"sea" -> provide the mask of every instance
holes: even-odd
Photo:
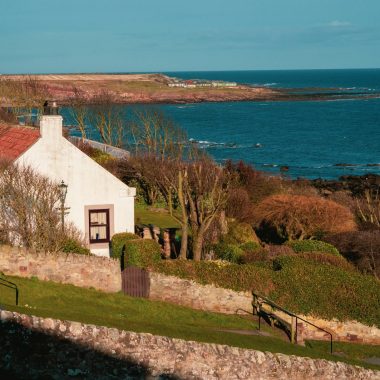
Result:
[[[220,163],[230,160],[237,161],[242,160],[253,165],[256,169],[293,178],[313,178],[336,179],[344,175],[366,175],[370,173],[380,174],[380,97],[368,98],[362,95],[380,93],[380,69],[347,69],[345,70],[286,70],[266,71],[168,72],[163,74],[185,79],[201,79],[230,81],[257,86],[286,89],[290,91],[302,89],[309,93],[319,93],[322,89],[330,89],[333,93],[350,94],[350,99],[295,101],[225,102],[216,103],[178,104],[157,105],[166,115],[187,132],[190,141],[197,144],[204,149]]]

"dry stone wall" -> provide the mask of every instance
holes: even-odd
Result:
[[[164,337],[143,333],[137,333],[75,322],[30,316],[2,310],[0,314],[2,343],[0,347],[0,368],[8,375],[21,378],[38,379],[44,378],[59,379],[73,378],[90,379],[183,379],[221,380],[248,379],[289,379],[296,380],[307,379],[380,379],[380,372],[349,365],[343,363],[263,352],[214,344],[207,344]]]
[[[308,321],[330,332],[333,336],[333,340],[337,341],[358,343],[380,345],[380,329],[375,326],[368,326],[356,321],[346,321],[344,322],[336,320],[327,320],[311,316],[300,316]],[[316,339],[319,340],[326,340],[331,339],[329,335],[299,320],[298,324],[298,328],[300,340]]]
[[[0,246],[0,271],[7,275],[12,275],[26,277],[30,277],[34,276],[42,280],[47,280],[69,284],[81,287],[91,287],[106,292],[117,292],[121,290],[120,263],[116,260],[90,255],[85,255],[61,253],[57,254],[41,253],[34,253],[16,247]]]
[[[191,280],[182,279],[172,276],[168,276],[157,273],[150,272],[150,299],[159,300],[179,304],[200,310],[230,314],[234,314],[242,310],[252,312],[252,295],[248,292],[239,292],[210,285],[202,285]]]
[[[219,312],[229,314],[233,314],[242,310],[252,312],[252,295],[248,292],[239,292],[210,285],[202,285],[193,281],[182,279],[172,276],[168,276],[156,273],[150,273],[150,298],[156,300],[160,300],[211,312]],[[335,320],[331,321],[309,316],[300,316],[318,326],[323,328],[332,333],[334,341],[357,342],[369,344],[380,344],[380,329],[375,326],[370,327],[356,321],[348,321],[342,322]],[[308,339],[330,339],[329,335],[299,320],[298,325],[298,340],[301,341]]]
[[[17,248],[5,246],[0,246],[0,271],[8,275],[27,277],[34,276],[42,280],[49,280],[84,287],[90,287],[107,292],[117,292],[121,290],[121,283],[120,266],[118,260],[100,257],[74,254],[55,254],[33,253]],[[239,292],[210,285],[202,285],[193,281],[164,275],[158,273],[150,272],[150,299],[159,300],[206,311],[233,314],[238,313],[242,310],[252,312],[252,298],[250,292]],[[306,315],[305,319],[331,332],[335,341],[358,342],[372,344],[380,344],[380,329],[374,326],[370,327],[355,321],[347,321],[343,322],[326,320]],[[300,341],[307,339],[329,339],[328,335],[314,328],[299,321],[298,329]]]

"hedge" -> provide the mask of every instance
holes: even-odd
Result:
[[[240,245],[240,248],[245,252],[254,252],[258,251],[262,249],[261,245],[258,243],[253,241],[249,241],[249,242],[244,243]]]
[[[291,310],[305,314],[312,314],[329,319],[336,318],[340,320],[356,320],[369,325],[376,325],[380,328],[380,282],[370,275],[365,275],[333,266],[314,262],[297,257],[284,257],[276,258],[272,280],[274,289],[270,293],[270,297]]]
[[[61,251],[67,253],[73,253],[87,255],[91,255],[91,253],[89,249],[83,246],[76,240],[71,238],[67,238],[63,243],[62,248],[61,246]]]
[[[225,260],[234,263],[241,263],[244,252],[239,246],[234,244],[219,243],[213,246],[213,248],[218,259]]]
[[[348,271],[357,271],[357,269],[348,261],[341,255],[326,254],[322,252],[308,252],[304,253],[298,253],[296,256],[306,260],[311,260],[316,262],[319,263],[327,264],[339,267]]]
[[[150,263],[146,262],[141,266],[163,274],[176,276],[181,278],[190,279],[202,284],[213,284],[217,286],[238,291],[248,291],[255,290],[265,294],[276,302],[295,313],[304,314],[312,314],[326,319],[357,320],[368,325],[376,325],[380,327],[380,282],[373,277],[327,264],[305,259],[297,256],[282,256],[271,262],[239,265],[231,263],[215,262],[199,262],[176,260],[158,260]]]
[[[329,253],[335,255],[340,255],[339,251],[332,245],[328,243],[322,241],[316,240],[303,240],[299,241],[289,241],[285,243],[286,245],[291,247],[292,248],[294,252],[298,253],[305,252],[320,252]]]
[[[143,239],[139,238],[139,239],[125,241],[125,252],[123,257],[124,261],[124,267],[129,266],[136,266],[144,268],[157,264],[161,261],[161,246],[154,240]]]
[[[121,258],[124,248],[126,242],[130,240],[138,239],[140,237],[132,233],[123,232],[125,233],[118,233],[113,235],[111,242],[111,247],[112,257],[117,258]]]

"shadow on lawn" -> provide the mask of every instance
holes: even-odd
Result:
[[[13,322],[0,322],[0,379],[13,379],[17,380],[36,379],[41,380],[56,379],[163,379],[181,380],[177,376],[165,374],[152,376],[148,368],[130,360],[116,358],[78,343],[54,336],[31,330]]]

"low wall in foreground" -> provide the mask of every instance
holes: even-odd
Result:
[[[338,362],[275,354],[214,344],[207,344],[164,337],[141,333],[136,333],[74,322],[30,316],[7,311],[0,311],[0,329],[2,340],[0,347],[0,368],[7,375],[23,377],[26,373],[30,379],[51,378],[80,378],[113,379],[127,378],[196,379],[208,380],[215,379],[286,379],[299,380],[307,378],[316,379],[380,379],[380,371],[372,371]]]
[[[120,265],[118,260],[111,259],[97,256],[61,253],[54,254],[46,253],[33,253],[16,247],[0,246],[0,271],[7,275],[11,275],[25,277],[30,277],[34,276],[41,280],[46,280],[64,283],[87,288],[91,287],[106,292],[117,292],[121,290],[121,284]]]

